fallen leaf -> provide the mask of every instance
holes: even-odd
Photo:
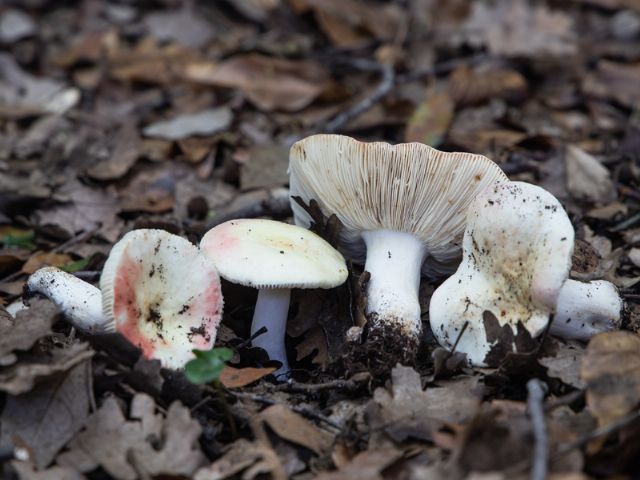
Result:
[[[506,0],[501,0],[493,3],[473,2],[470,17],[462,29],[465,34],[474,44],[479,39],[488,46],[491,53],[511,57],[529,57],[551,59],[568,59],[577,52],[577,36],[572,18],[562,11],[552,10],[541,4],[532,5],[524,2],[513,2]]]
[[[87,62],[94,63],[105,57],[110,57],[119,49],[119,39],[117,29],[109,29],[104,31],[92,31],[81,34],[69,47],[54,57],[53,62],[58,66],[64,68],[70,67],[80,62]]]
[[[586,352],[584,348],[576,344],[568,343],[562,343],[553,357],[540,357],[539,363],[547,368],[547,375],[550,377],[558,378],[566,384],[576,388],[581,389],[585,387],[585,383],[580,377],[581,363]]]
[[[30,391],[36,385],[54,375],[67,371],[76,365],[92,357],[94,353],[91,349],[87,349],[87,343],[79,343],[63,349],[61,348],[54,349],[46,355],[39,355],[25,359],[5,369],[0,372],[0,390],[15,395],[19,395]]]
[[[235,368],[228,365],[222,370],[218,380],[227,388],[240,388],[250,384],[274,372],[277,369],[273,367],[267,368],[255,368],[251,367],[243,368]]]
[[[182,78],[189,81],[214,86],[239,89],[259,108],[266,111],[280,110],[297,111],[307,106],[329,86],[329,76],[325,69],[319,64],[309,61],[296,61],[275,58],[257,54],[237,55],[221,64],[203,63],[190,63],[182,73]]]
[[[62,114],[74,106],[80,100],[80,92],[74,88],[68,88],[63,84],[55,80],[37,78],[23,71],[9,53],[0,53],[0,117],[18,118],[49,113]]]
[[[602,204],[612,202],[616,197],[616,190],[609,171],[594,157],[578,147],[573,145],[568,145],[565,158],[567,173],[567,189],[574,198]]]
[[[333,436],[325,431],[321,430],[300,415],[294,412],[284,405],[274,405],[267,408],[260,413],[260,419],[264,422],[280,437],[291,442],[305,447],[319,455],[326,451],[333,441]]]
[[[323,472],[317,476],[317,480],[353,480],[358,479],[379,480],[383,479],[382,471],[388,468],[402,457],[402,452],[392,448],[391,449],[379,450],[372,449],[361,452],[357,455],[348,463],[335,472]]]
[[[137,394],[131,402],[131,421],[127,420],[114,396],[107,398],[99,409],[86,421],[86,428],[69,443],[68,450],[58,456],[57,463],[63,466],[72,467],[84,473],[89,472],[100,466],[113,477],[125,480],[134,480],[139,477],[138,467],[147,475],[155,477],[190,477],[201,464],[204,459],[197,442],[201,429],[197,421],[191,419],[188,410],[176,401],[171,405],[165,418],[155,412],[155,401],[145,394]]]
[[[44,470],[37,470],[35,465],[31,463],[19,461],[13,461],[11,464],[21,480],[86,480],[83,475],[71,468],[61,467],[56,465]]]
[[[253,147],[247,152],[248,160],[242,164],[240,172],[240,184],[242,189],[245,190],[264,187],[268,188],[282,186],[288,184],[288,148],[282,145],[274,144],[269,145],[257,145]]]
[[[225,453],[218,459],[209,466],[200,469],[195,473],[194,480],[221,480],[229,478],[258,463],[265,463],[265,457],[269,457],[270,453],[266,448],[259,444],[250,442],[244,439],[239,439],[227,447]],[[244,476],[241,478],[254,478],[252,477]],[[255,470],[262,470],[262,467]]]
[[[527,82],[523,75],[515,70],[503,68],[489,68],[462,66],[456,69],[449,78],[448,87],[449,95],[456,106],[467,106],[482,103],[493,98],[501,98],[507,100],[520,99],[527,91]]]
[[[607,99],[611,99],[628,108],[635,108],[640,102],[640,89],[637,88],[637,80],[640,75],[640,63],[630,64],[617,63],[603,60],[598,63],[596,70],[587,74],[584,78],[582,86],[585,94],[598,98]]]
[[[478,383],[478,378],[469,377],[464,380],[444,381],[441,388],[431,388],[423,391],[419,374],[410,367],[398,365],[391,372],[392,387],[391,392],[381,387],[376,389],[366,412],[371,429],[383,429],[394,441],[399,442],[410,438],[433,441],[433,432],[447,423],[456,423],[474,414],[478,406],[480,399],[472,392]]]
[[[418,142],[437,147],[443,141],[454,115],[454,104],[448,93],[444,90],[438,92],[434,91],[430,92],[425,99],[416,109],[408,121],[405,132],[405,142]]]
[[[232,113],[228,106],[219,108],[204,110],[196,113],[180,115],[170,120],[158,122],[147,126],[143,131],[144,135],[148,137],[159,138],[169,140],[178,140],[201,135],[210,135],[214,133],[226,130],[230,126],[232,119]]]
[[[206,16],[195,10],[193,4],[189,2],[185,2],[181,8],[177,10],[170,10],[150,13],[144,17],[143,23],[153,37],[160,41],[174,41],[190,48],[198,49],[207,45],[215,36],[213,25],[206,20]]]
[[[46,252],[38,251],[33,254],[21,268],[21,272],[27,274],[31,274],[40,268],[46,266],[53,266],[60,267],[72,261],[72,259],[68,254],[52,252]]]
[[[36,25],[30,16],[29,16],[21,10],[10,8],[0,13],[0,43],[10,44],[23,39],[34,35],[37,31]]]
[[[112,140],[112,151],[108,157],[87,169],[87,175],[93,179],[102,181],[119,179],[125,175],[133,166],[140,156],[141,142],[137,132],[136,126],[130,121],[125,121],[123,126],[117,131]]]
[[[8,395],[2,414],[2,431],[1,440],[4,445],[13,443],[13,439],[18,438],[27,445],[32,454],[32,458],[36,466],[41,469],[50,464],[59,450],[84,426],[89,412],[89,381],[90,369],[86,359],[67,372],[61,373],[46,380],[29,392],[18,396]]]
[[[596,335],[590,341],[582,361],[581,378],[586,384],[586,397],[587,405],[592,413],[596,418],[600,427],[608,425],[623,417],[637,407],[640,402],[640,336],[629,332],[621,331],[614,331]]]
[[[51,333],[51,329],[54,319],[58,312],[57,307],[51,302],[47,300],[33,299],[29,308],[18,312],[14,322],[0,324],[0,358],[16,350],[20,350],[24,351],[30,349],[37,340]]]

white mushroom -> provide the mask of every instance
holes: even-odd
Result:
[[[140,348],[146,358],[159,359],[165,368],[182,368],[193,356],[192,349],[209,349],[213,346],[223,307],[218,274],[212,263],[200,253],[197,247],[186,240],[161,230],[135,230],[125,235],[113,248],[103,270],[100,289],[56,268],[45,268],[37,271],[27,281],[26,295],[40,293],[55,302],[74,326],[87,333],[101,333],[116,331]]]
[[[500,168],[486,157],[465,153],[445,153],[419,143],[392,145],[380,142],[363,143],[341,135],[314,135],[298,142],[291,148],[289,169],[291,196],[300,196],[306,203],[315,198],[324,215],[336,214],[344,226],[341,232],[340,248],[349,257],[361,263],[366,259],[365,268],[371,275],[367,293],[368,303],[366,312],[369,324],[369,339],[375,344],[379,338],[385,350],[395,350],[404,361],[414,356],[421,330],[421,315],[418,293],[421,272],[440,274],[451,270],[451,265],[459,260],[465,213],[472,199],[485,188],[507,180]],[[311,220],[308,215],[297,203],[291,202],[296,223],[307,226]]]
[[[68,320],[78,329],[87,333],[107,333],[115,330],[114,322],[102,313],[102,298],[100,290],[89,283],[55,267],[46,267],[38,270],[29,277],[25,289],[25,297],[27,298],[36,294],[40,294],[52,300],[57,305]]]
[[[276,374],[284,374],[289,371],[284,340],[291,288],[332,288],[344,283],[347,277],[347,268],[343,256],[316,234],[300,227],[270,220],[260,220],[239,219],[226,222],[215,227],[205,234],[200,245],[201,250],[213,261],[222,277],[234,283],[259,289],[251,330],[252,336],[262,328],[266,326],[267,332],[256,337],[252,345],[265,349],[271,358],[282,363]]]
[[[567,339],[588,340],[595,334],[616,329],[620,326],[623,307],[623,302],[616,287],[611,282],[600,280],[585,283],[574,280],[567,280],[561,289],[557,305],[557,311],[550,329],[550,333]]]
[[[522,182],[509,182],[487,189],[478,195],[469,208],[463,243],[463,259],[456,273],[435,290],[430,302],[430,322],[434,334],[441,345],[451,349],[465,323],[469,326],[459,340],[456,350],[465,353],[472,364],[486,365],[491,351],[496,342],[495,333],[486,331],[484,319],[487,311],[492,313],[501,327],[508,325],[516,336],[519,321],[533,338],[547,327],[551,312],[555,311],[561,289],[569,273],[574,242],[574,231],[567,215],[556,198],[542,188]],[[515,345],[501,345],[509,350],[515,349]]]

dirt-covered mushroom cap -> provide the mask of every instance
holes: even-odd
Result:
[[[519,321],[533,337],[540,334],[548,324],[550,314],[555,311],[560,291],[569,273],[574,242],[574,230],[565,211],[555,197],[540,187],[521,182],[508,182],[487,189],[474,200],[469,209],[463,244],[463,260],[455,274],[435,290],[430,303],[430,321],[433,332],[440,344],[450,349],[467,321],[468,325],[457,346],[457,350],[465,353],[474,365],[487,365],[487,356],[496,342],[494,333],[485,329],[485,311],[491,312],[501,326],[509,325],[515,336]],[[502,346],[512,350],[513,345]]]
[[[180,237],[161,230],[140,229],[130,232],[114,245],[105,264],[100,283],[103,299],[104,314],[115,319],[116,330],[141,349],[146,358],[159,359],[166,368],[181,368],[193,357],[192,349],[206,350],[212,348],[221,318],[223,305],[219,277],[214,265],[191,243]]]
[[[201,251],[213,261],[221,276],[231,282],[260,289],[267,288],[330,288],[344,283],[348,274],[344,258],[326,241],[314,233],[303,228],[276,221],[260,219],[239,219],[226,222],[215,227],[206,233],[200,244]]]

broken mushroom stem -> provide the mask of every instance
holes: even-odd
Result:
[[[599,280],[586,283],[574,280],[567,279],[561,288],[557,303],[557,311],[555,319],[551,326],[551,333],[562,338],[586,341],[596,334],[616,329],[620,326],[624,304],[615,285],[605,280]]]
[[[102,297],[100,289],[64,271],[54,267],[45,267],[34,272],[26,282],[23,298],[26,304],[31,297],[37,294],[43,295],[55,303],[74,327],[86,333],[96,334],[113,332],[115,328],[115,322],[104,315],[102,307]]]
[[[288,312],[290,301],[290,294],[291,290],[287,288],[264,288],[259,290],[257,301],[254,312],[251,328],[251,337],[255,335],[262,329],[266,329],[266,332],[255,337],[252,342],[252,346],[261,348],[269,352],[270,359],[278,361],[283,365],[277,371],[284,373],[289,372],[290,368],[287,359],[285,341],[286,327]]]
[[[402,333],[412,345],[417,346],[421,329],[421,310],[418,296],[422,264],[427,252],[426,248],[422,241],[412,234],[389,230],[366,231],[362,235],[367,247],[365,270],[371,274],[368,287],[368,301],[366,313],[370,323],[369,330],[370,334]]]

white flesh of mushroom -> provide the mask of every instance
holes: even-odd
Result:
[[[286,323],[290,300],[290,294],[291,290],[287,288],[264,288],[259,290],[258,298],[255,307],[251,328],[251,333],[252,337],[263,327],[267,330],[252,340],[252,346],[264,349],[268,354],[270,359],[278,361],[282,364],[275,374],[277,375],[289,372],[290,368],[288,363],[285,344]]]
[[[27,281],[27,296],[38,293],[52,300],[61,310],[67,319],[77,328],[82,331],[95,334],[115,331],[115,323],[102,313],[102,298],[100,290],[92,285],[66,272],[54,267],[46,267],[34,272]]]
[[[522,182],[508,182],[486,190],[475,199],[469,208],[463,244],[463,259],[456,273],[435,290],[430,302],[430,322],[434,334],[441,345],[451,349],[466,322],[468,327],[460,338],[457,350],[465,353],[472,364],[480,366],[486,365],[486,358],[496,341],[489,339],[483,318],[485,310],[491,312],[502,326],[509,325],[514,334],[520,321],[533,338],[542,332],[548,323],[550,314],[555,311],[561,288],[569,273],[574,241],[573,227],[558,200],[542,188]]]
[[[588,340],[595,334],[616,329],[620,326],[623,303],[616,287],[610,282],[601,280],[585,283],[574,280],[567,280],[561,289],[557,305],[557,311],[553,322],[550,328],[551,333],[566,339]]]

